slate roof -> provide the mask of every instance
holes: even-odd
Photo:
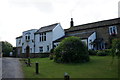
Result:
[[[90,32],[84,32],[72,34],[66,35],[52,42],[59,42],[63,40],[65,38],[72,36],[80,37],[82,39],[87,39],[90,35],[94,33],[93,31],[88,31]]]
[[[34,33],[36,34],[44,32],[52,31],[59,23],[56,23],[54,24],[42,27],[38,30],[36,30],[38,31]]]
[[[112,25],[120,24],[120,18],[114,18],[116,19],[112,19],[100,21],[86,24],[75,26],[68,28],[70,29],[65,29],[65,32],[71,32],[81,30],[89,29],[94,28],[103,27],[107,26]]]
[[[83,32],[79,33],[69,34],[66,36],[73,36],[80,37],[82,39],[87,39],[90,35],[94,33],[93,31],[88,31],[90,32]]]

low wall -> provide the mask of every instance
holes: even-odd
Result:
[[[31,53],[29,54],[30,58],[40,58],[49,57],[49,54],[51,53]],[[26,53],[22,53],[18,56],[16,56],[22,58],[26,58]]]

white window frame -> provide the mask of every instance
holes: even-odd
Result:
[[[39,52],[42,53],[43,51],[43,47],[41,47],[43,46],[39,47]]]
[[[110,26],[109,29],[109,33],[110,35],[114,34],[117,34],[117,27],[115,26]],[[114,32],[115,29],[115,33]]]

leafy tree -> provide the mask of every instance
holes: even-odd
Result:
[[[88,62],[89,60],[89,56],[87,48],[84,44],[85,43],[81,43],[83,42],[79,39],[81,38],[76,37],[72,37],[74,36],[66,38],[63,40],[62,41],[59,45],[60,46],[56,47],[54,51],[55,55],[54,61],[56,62],[65,63],[73,63],[84,62]]]
[[[13,48],[12,44],[10,44],[10,43],[6,41],[2,41],[2,48],[3,56],[9,56],[9,53],[12,52]]]
[[[115,57],[113,56],[118,55],[119,58],[120,54],[120,39],[113,39],[112,42],[112,56]]]

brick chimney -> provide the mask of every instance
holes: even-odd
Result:
[[[71,18],[70,25],[70,27],[73,27],[74,25],[73,18]]]

